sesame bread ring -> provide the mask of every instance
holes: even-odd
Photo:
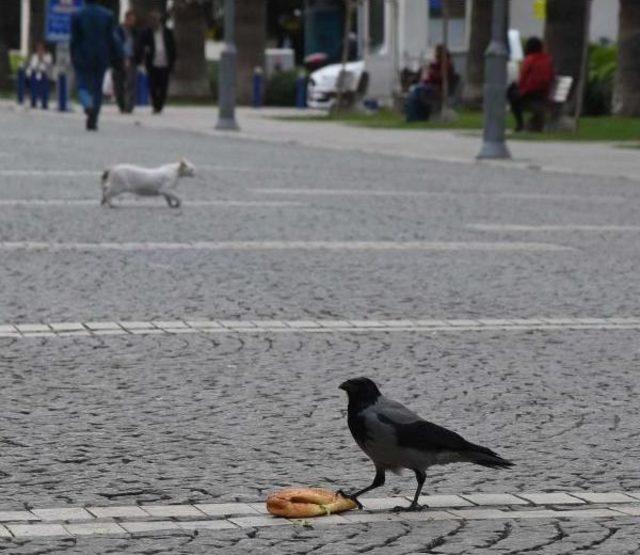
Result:
[[[319,488],[286,488],[270,494],[266,502],[268,512],[276,516],[291,518],[305,518],[317,516],[323,516],[346,511],[357,507],[355,502],[334,492]]]

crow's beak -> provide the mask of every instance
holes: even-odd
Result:
[[[346,381],[341,384],[340,383],[339,389],[341,389],[345,391],[346,392],[348,392],[349,383],[350,382]]]

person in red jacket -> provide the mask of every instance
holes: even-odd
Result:
[[[550,93],[555,77],[554,65],[551,56],[543,50],[543,42],[538,37],[530,37],[524,47],[525,57],[520,70],[519,82],[510,86],[508,92],[508,97],[512,112],[516,120],[516,131],[520,131],[524,128],[523,113],[526,109],[534,112],[531,123],[532,131],[542,131],[544,124],[544,108]]]

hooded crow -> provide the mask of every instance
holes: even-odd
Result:
[[[426,477],[425,470],[431,466],[460,462],[468,462],[492,468],[507,468],[513,466],[511,462],[502,458],[490,449],[469,442],[454,432],[424,420],[400,403],[384,397],[374,382],[365,376],[345,381],[338,387],[348,394],[348,426],[357,444],[374,463],[376,471],[375,478],[370,486],[351,494],[340,493],[356,502],[362,508],[357,498],[364,493],[379,487],[385,483],[385,474],[387,470],[397,473],[406,468],[414,471],[418,484],[413,501],[407,510],[421,510],[418,500]]]

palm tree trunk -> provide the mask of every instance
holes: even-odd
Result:
[[[265,0],[236,0],[236,34],[237,56],[237,103],[247,105],[252,103],[252,78],[255,67],[264,67],[264,53],[266,45],[267,16]]]
[[[491,33],[492,0],[473,0],[471,16],[470,42],[467,60],[467,78],[463,93],[464,104],[474,108],[481,108],[483,96],[485,52],[490,41]]]
[[[149,13],[153,10],[157,10],[163,13],[166,11],[166,0],[130,0],[130,8],[135,11],[138,21],[138,26],[142,28],[146,27],[149,23],[148,19]]]
[[[178,53],[175,70],[171,83],[170,95],[180,97],[211,97],[211,91],[208,79],[205,54],[206,17],[202,3],[184,0],[177,0],[174,4],[173,13],[175,28],[176,49]]]
[[[9,48],[9,25],[5,18],[0,18],[0,90],[7,90],[10,86],[10,71]]]
[[[556,71],[558,75],[567,75],[573,77],[574,83],[578,83],[581,73],[584,42],[589,40],[585,33],[585,23],[589,4],[587,0],[547,0],[546,12],[545,39],[546,48],[553,58]],[[575,103],[575,95],[570,99],[568,109],[572,110]]]
[[[620,0],[618,50],[618,66],[615,84],[613,106],[614,113],[626,116],[640,116],[640,5],[637,0]]]
[[[44,31],[45,9],[45,0],[31,0],[30,28],[29,31],[30,42],[29,47],[31,53],[33,51],[36,43],[44,40]]]

